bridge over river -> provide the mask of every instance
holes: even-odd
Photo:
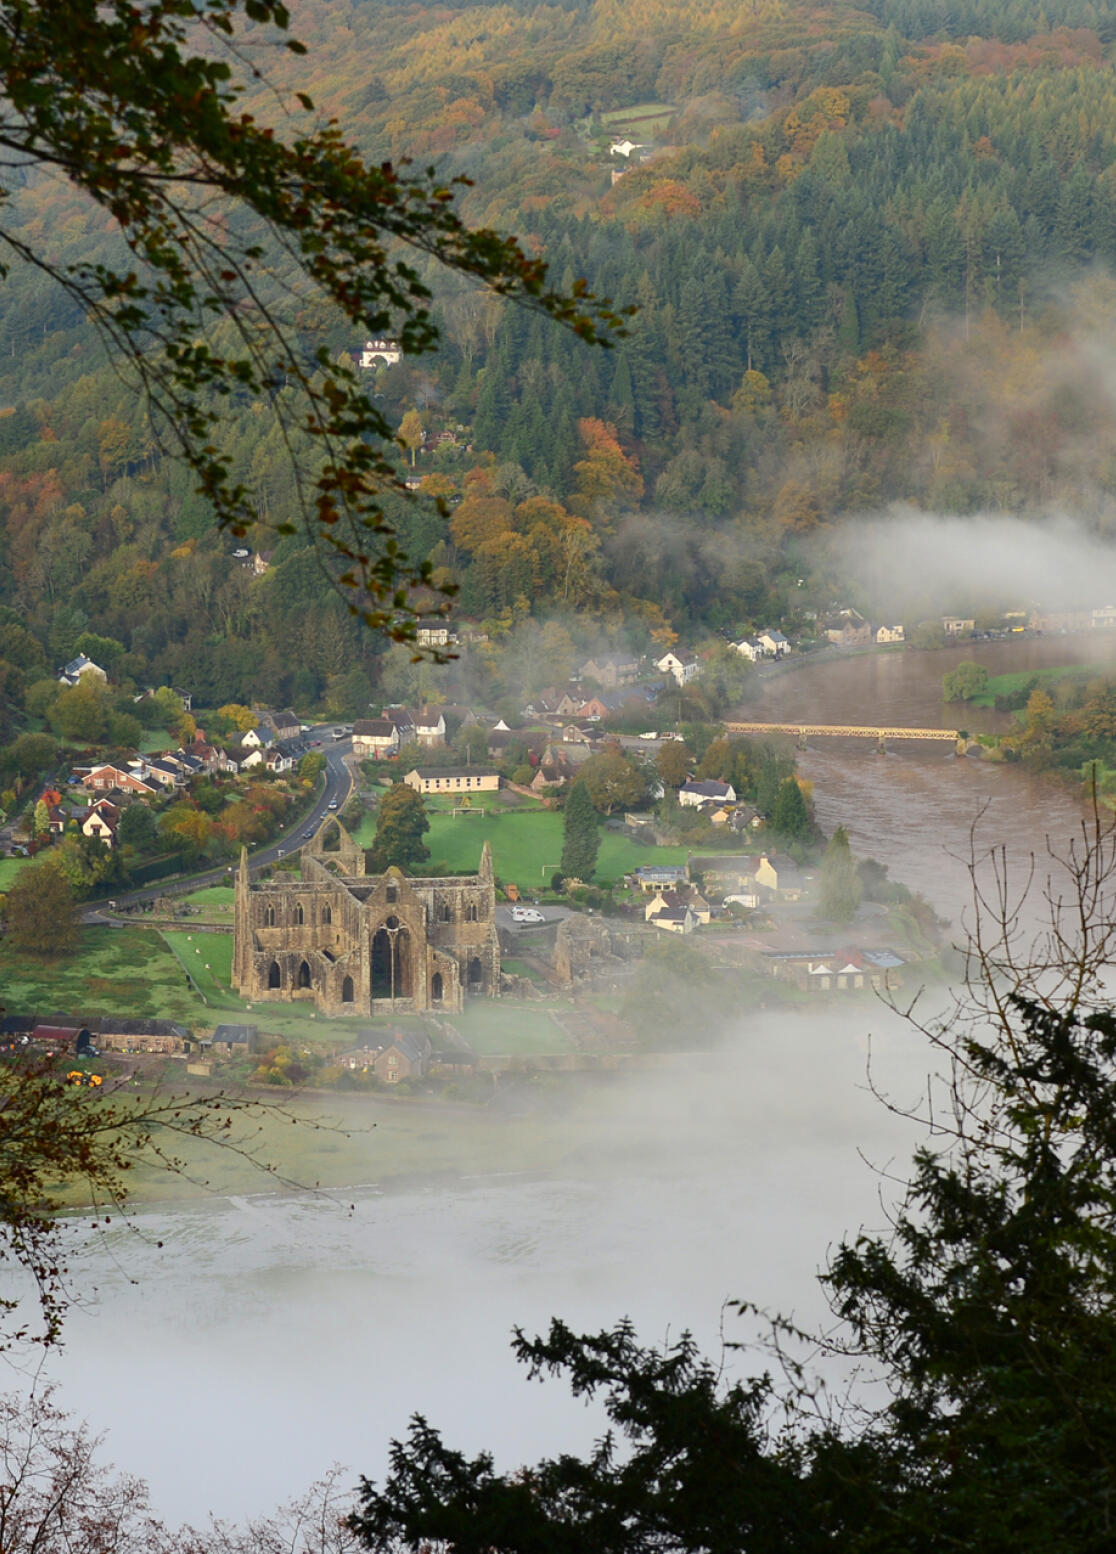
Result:
[[[883,750],[888,742],[903,740],[934,741],[952,744],[962,753],[966,742],[960,731],[937,728],[921,728],[890,726],[838,725],[792,721],[784,722],[734,722],[723,725],[729,734],[758,735],[780,733],[796,737],[800,746],[804,746],[809,739],[817,737],[871,738],[876,740],[878,749]]]

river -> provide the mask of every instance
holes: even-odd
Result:
[[[869,740],[818,737],[799,756],[799,771],[814,783],[817,817],[826,833],[844,823],[856,856],[872,856],[889,867],[892,877],[925,894],[942,914],[958,925],[969,902],[970,829],[979,816],[978,846],[1004,845],[1020,869],[1032,852],[1044,855],[1047,837],[1060,848],[1081,824],[1080,795],[1046,778],[1033,776],[1016,765],[963,758],[935,743],[895,742],[881,756]],[[1087,637],[1052,637],[997,640],[922,653],[848,654],[777,673],[764,682],[762,701],[750,704],[748,715],[762,721],[797,721],[845,725],[965,728],[974,733],[996,733],[1010,728],[1010,715],[942,701],[942,677],[962,659],[976,659],[994,675],[1081,663],[1110,667],[1116,655],[1116,633]]]
[[[539,1331],[553,1313],[593,1330],[630,1314],[647,1342],[661,1342],[688,1326],[709,1350],[746,1332],[721,1304],[741,1296],[807,1324],[825,1316],[815,1276],[841,1234],[882,1223],[881,1180],[864,1159],[900,1173],[919,1132],[869,1095],[865,1068],[871,1030],[874,1076],[901,1101],[916,1102],[933,1059],[920,1038],[877,1006],[858,1005],[807,1017],[745,1010],[730,1048],[659,1074],[587,1085],[540,1116],[540,1129],[563,1128],[569,1147],[558,1168],[493,1176],[448,1175],[403,1193],[363,1188],[339,1202],[308,1196],[249,1196],[141,1211],[136,1228],[87,1237],[72,1266],[81,1302],[68,1321],[66,1351],[49,1363],[65,1402],[108,1433],[107,1455],[150,1480],[156,1508],[171,1520],[259,1514],[338,1461],[372,1476],[384,1470],[387,1443],[418,1409],[469,1452],[490,1445],[506,1467],[547,1450],[587,1448],[601,1421],[553,1384],[528,1384],[507,1351],[514,1324]],[[879,756],[866,742],[820,739],[800,757],[825,829],[845,823],[857,854],[872,854],[956,921],[966,901],[970,825],[984,809],[983,835],[1022,859],[1049,836],[1063,841],[1081,820],[1077,796],[1019,770],[908,743]],[[995,673],[1107,655],[1109,642],[1054,640],[993,643],[926,654],[849,655],[771,677],[759,717],[951,727],[956,711],[940,703],[941,676],[962,657],[975,656]],[[991,728],[1001,719],[964,712],[966,726]]]

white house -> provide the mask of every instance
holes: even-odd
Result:
[[[401,743],[399,727],[387,718],[359,720],[353,724],[353,754],[366,758],[383,758],[397,753]]]
[[[270,747],[275,741],[274,732],[266,725],[262,723],[242,734],[241,743],[244,747],[255,750],[260,750]]]
[[[419,708],[414,717],[414,737],[419,744],[428,747],[438,747],[445,744],[446,728],[444,717],[437,708]]]
[[[768,656],[780,658],[790,651],[790,644],[787,638],[778,630],[763,630],[758,635],[757,640]]]
[[[700,674],[700,662],[692,656],[669,651],[655,663],[660,673],[671,675],[679,685],[683,686],[693,681]]]
[[[402,357],[402,351],[397,341],[381,337],[367,340],[363,346],[358,348],[356,353],[359,366],[365,370],[398,364]]]
[[[678,801],[681,807],[699,807],[707,803],[736,803],[736,791],[730,783],[710,779],[710,780],[689,780],[679,788]]]
[[[742,656],[753,663],[766,656],[765,650],[757,638],[744,638],[737,642],[732,644],[733,648]]]
[[[881,625],[876,629],[875,640],[877,644],[900,643],[905,642],[905,633],[903,625]]]
[[[62,669],[58,676],[58,682],[69,687],[77,686],[87,676],[102,683],[107,682],[107,672],[84,654],[79,654]]]
[[[636,151],[643,149],[644,143],[633,143],[628,137],[618,141],[614,141],[610,146],[610,155],[620,155],[626,160]]]

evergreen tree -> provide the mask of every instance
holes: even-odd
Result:
[[[834,923],[846,923],[854,917],[861,898],[861,885],[845,827],[838,826],[825,852],[821,866],[819,916]]]
[[[801,788],[796,780],[792,777],[784,780],[779,787],[772,818],[773,828],[782,840],[790,842],[803,842],[809,839],[813,827]]]
[[[597,813],[584,782],[579,780],[573,783],[566,799],[563,816],[563,844],[560,869],[563,876],[589,882],[595,870],[600,838]]]

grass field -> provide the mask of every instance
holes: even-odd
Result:
[[[1032,681],[1045,682],[1094,677],[1099,671],[1096,665],[1070,665],[1041,668],[1034,670],[1013,672],[990,678],[985,691],[972,699],[972,704],[992,708],[996,697],[1010,695],[1020,690]]]
[[[444,863],[451,872],[475,872],[484,840],[490,841],[496,873],[504,882],[514,882],[523,890],[537,891],[560,866],[563,826],[561,813],[540,808],[455,818],[445,813],[431,813],[427,843],[434,861]],[[603,831],[595,879],[616,882],[625,873],[644,864],[684,864],[689,853],[686,847],[642,847],[619,834]]]
[[[231,927],[233,921],[234,889],[230,886],[212,886],[196,891],[181,899],[181,904],[198,908],[197,921]]]
[[[626,135],[637,141],[650,137],[665,126],[677,112],[677,108],[669,104],[650,102],[601,114],[601,122],[612,135]]]
[[[17,951],[10,941],[0,941],[0,1000],[11,1012],[72,1012],[90,1015],[119,1013],[138,1018],[166,1018],[190,1024],[208,1024],[204,1003],[186,988],[183,970],[158,934],[140,929],[89,928],[82,931],[78,953],[69,958],[37,959]]]
[[[475,1050],[481,1053],[509,1053],[535,1055],[562,1053],[571,1050],[571,1040],[547,1009],[534,1004],[515,1005],[506,1000],[498,1002],[476,1000],[467,1004],[463,1013],[452,1015],[452,1023]]]
[[[25,868],[33,860],[20,858],[1,858],[0,863],[0,893],[10,888],[21,869]]]

